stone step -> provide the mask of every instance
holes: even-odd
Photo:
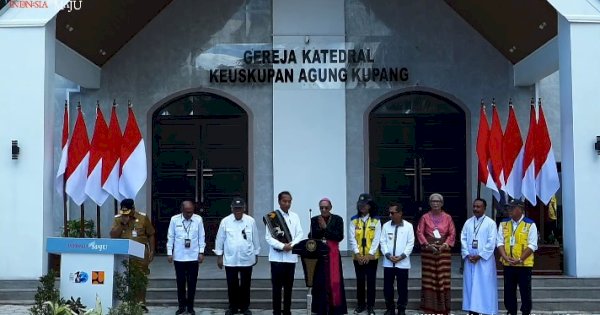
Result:
[[[600,287],[533,287],[531,296],[535,299],[552,299],[575,298],[600,299]],[[197,295],[207,298],[227,298],[227,287],[207,287],[197,286]],[[172,287],[152,288],[148,288],[147,295],[150,298],[158,297],[171,298],[177,298],[176,287]],[[267,298],[271,297],[271,288],[260,288],[252,287],[251,294],[251,299]],[[293,298],[302,298],[307,294],[308,290],[303,286],[301,287],[295,287],[292,293]],[[409,298],[420,298],[421,287],[408,287]],[[451,287],[452,298],[462,298],[462,287]],[[351,299],[356,297],[356,287],[345,287],[347,299]],[[377,287],[377,296],[383,297],[383,287]],[[503,288],[499,287],[498,294],[499,298],[503,296]]]
[[[564,277],[550,277],[548,278],[534,278],[532,291],[535,309],[543,311],[579,311],[596,312],[600,311],[600,279],[583,279]],[[0,284],[0,304],[12,304],[29,305],[33,303],[36,290],[39,282],[32,280],[2,280]],[[197,306],[202,307],[227,308],[227,296],[226,281],[222,279],[199,279],[197,285]],[[148,302],[152,305],[177,305],[175,279],[150,279],[149,283],[148,294]],[[252,307],[260,309],[271,309],[271,283],[269,279],[253,279],[252,286]],[[305,308],[307,290],[302,279],[296,279],[293,294],[293,308]],[[420,291],[420,279],[409,279],[409,308],[417,309],[419,305]],[[461,309],[462,297],[462,279],[452,279],[452,308],[457,310]],[[348,304],[352,310],[355,306],[356,286],[353,278],[346,281],[346,292]],[[384,308],[383,298],[382,279],[377,280],[377,308]],[[502,279],[499,279],[499,303],[501,310],[503,305],[503,294]]]
[[[600,303],[599,299],[563,299],[559,300],[553,299],[541,299],[532,301],[535,310],[547,312],[560,312],[560,314],[571,313],[590,312],[594,313],[598,312]],[[225,309],[228,305],[227,299],[214,299],[196,298],[195,306],[199,308],[218,308]],[[251,301],[250,309],[271,309],[271,299],[257,299]],[[148,305],[167,306],[173,306],[177,305],[177,299],[147,299]],[[296,298],[292,300],[292,309],[306,309],[306,299]],[[407,309],[419,309],[420,299],[409,298]],[[462,299],[458,298],[451,301],[451,310],[462,310]],[[375,308],[379,310],[385,309],[385,304],[383,299],[376,299]],[[347,302],[350,315],[357,304],[353,301],[349,300]],[[499,309],[501,313],[505,312],[502,298],[499,301]]]
[[[561,277],[548,277],[542,278],[534,277],[532,280],[532,287],[600,287],[600,278],[583,278]],[[175,280],[174,278],[163,279],[151,278],[149,280],[149,287],[173,287]],[[226,286],[226,279],[204,279],[200,278],[197,282],[198,286],[202,285],[210,287]],[[271,279],[252,279],[252,286],[258,288],[271,288]],[[421,278],[410,278],[408,282],[408,286],[421,286]],[[451,287],[462,287],[462,278],[451,278]],[[356,279],[346,278],[344,282],[347,287],[351,287],[356,285]],[[306,286],[303,279],[295,279],[294,287]],[[383,279],[380,278],[376,279],[376,286],[383,286]],[[501,275],[498,279],[498,284],[502,287],[503,281]],[[0,289],[2,288],[1,281],[0,282]],[[37,286],[37,281],[34,286]]]

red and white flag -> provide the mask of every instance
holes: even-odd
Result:
[[[537,125],[536,118],[535,107],[532,102],[530,112],[530,121],[529,128],[525,144],[523,160],[522,188],[521,189],[523,197],[529,201],[534,207],[537,203],[536,196],[535,163],[535,147],[536,125]]]
[[[108,150],[108,127],[100,108],[97,106],[96,111],[97,115],[95,125],[94,132],[91,143],[89,164],[88,171],[88,176],[85,188],[86,193],[97,205],[102,206],[108,197],[109,195],[101,186],[103,158]]]
[[[508,195],[515,199],[520,199],[522,195],[521,189],[523,169],[523,157],[524,151],[523,146],[523,142],[519,126],[515,115],[513,106],[509,105],[509,115],[502,143],[503,150],[504,185],[503,189]]]
[[[65,181],[65,175],[67,163],[68,154],[67,149],[68,151],[69,124],[68,113],[68,106],[65,104],[62,133],[62,140],[61,145],[62,151],[57,173],[55,181],[55,186],[57,191],[59,195],[63,196]]]
[[[492,123],[490,133],[488,147],[488,151],[490,163],[490,173],[494,183],[492,186],[488,186],[493,192],[494,197],[498,200],[500,200],[500,196],[499,192],[504,186],[503,164],[502,147],[503,137],[500,119],[495,105],[493,105]]]
[[[106,153],[103,158],[102,169],[102,178],[101,185],[104,190],[118,200],[123,200],[119,192],[119,180],[121,168],[120,167],[120,160],[122,135],[116,112],[116,106],[112,106],[111,116],[108,128],[108,141],[109,145]]]
[[[487,186],[490,185],[495,185],[489,171],[488,166],[489,168],[488,144],[490,131],[488,122],[487,117],[485,111],[485,106],[481,105],[480,112],[479,126],[477,140],[477,145],[476,149],[479,161],[478,164],[478,178],[479,182]]]
[[[132,108],[128,108],[128,118],[123,137],[121,149],[121,156],[122,170],[119,182],[119,191],[123,198],[128,198],[135,199],[135,197],[143,185],[147,177],[146,157],[144,141],[135,118]]]
[[[66,171],[66,192],[77,205],[81,205],[85,201],[86,197],[85,189],[89,162],[89,151],[90,147],[89,140],[85,123],[82,113],[81,108],[78,108],[78,114],[71,140],[68,147],[68,157]]]
[[[538,109],[538,116],[539,116],[536,129],[535,140],[536,147],[535,158],[536,193],[540,200],[545,205],[547,205],[554,194],[558,191],[560,184],[556,163],[548,130],[543,110],[540,102]]]

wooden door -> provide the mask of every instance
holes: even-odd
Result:
[[[247,200],[248,186],[248,121],[245,112],[235,104],[218,96],[202,94],[186,96],[160,109],[155,115],[153,121],[153,141],[152,212],[152,219],[157,231],[157,253],[166,253],[166,242],[168,226],[171,216],[180,213],[180,205],[183,200],[190,200],[198,202],[196,212],[203,217],[207,245],[205,253],[211,254],[220,220],[231,212],[229,205],[233,197],[240,196]]]
[[[426,93],[414,93],[401,95],[385,101],[371,112],[369,122],[370,161],[369,170],[370,191],[380,206],[380,215],[387,219],[385,206],[391,201],[397,201],[403,204],[405,218],[416,226],[421,215],[428,210],[428,198],[433,192],[441,193],[444,197],[444,208],[453,218],[456,226],[459,230],[467,216],[466,155],[466,128],[465,115],[457,106],[442,98]]]

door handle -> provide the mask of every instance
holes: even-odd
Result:
[[[426,170],[430,170],[430,168],[423,168],[423,161],[421,157],[419,157],[415,160],[417,161],[418,174],[419,198],[418,202],[422,202],[424,198],[423,176],[424,175],[430,175],[430,173],[424,173],[423,170],[428,169]]]
[[[419,178],[418,172],[419,172],[416,158],[414,158],[413,161],[413,168],[411,168],[415,171],[413,175],[414,176],[413,181],[413,197],[415,201],[418,201],[418,176]]]

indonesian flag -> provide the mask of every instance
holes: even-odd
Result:
[[[504,184],[503,166],[502,147],[503,137],[501,125],[496,106],[493,104],[493,114],[488,146],[488,151],[490,163],[490,174],[495,185],[487,187],[493,190],[493,194],[496,199],[500,200],[499,190],[503,188]]]
[[[523,197],[529,201],[534,207],[537,203],[536,196],[535,163],[535,145],[534,140],[536,136],[536,116],[534,104],[532,102],[530,112],[530,123],[525,145],[523,160],[523,166],[522,187],[521,189]]]
[[[504,134],[502,147],[503,148],[504,185],[503,189],[508,195],[515,199],[520,199],[522,195],[521,189],[523,169],[523,157],[524,153],[522,137],[521,134],[516,117],[513,106],[509,105],[509,114],[506,129]]]
[[[118,200],[123,200],[119,192],[120,163],[122,135],[116,112],[116,106],[113,106],[110,121],[108,128],[108,143],[109,143],[107,151],[102,160],[102,176],[101,185],[104,190]]]
[[[85,201],[86,197],[85,189],[87,178],[89,159],[89,151],[90,147],[89,140],[85,123],[80,106],[78,109],[78,114],[71,140],[68,147],[68,158],[66,170],[66,192],[77,205],[81,205]]]
[[[560,184],[555,159],[549,134],[543,110],[540,102],[538,109],[539,113],[535,137],[536,150],[535,151],[535,165],[536,187],[536,192],[541,202],[545,205],[547,205],[552,197],[560,187]]]
[[[65,104],[62,133],[62,142],[61,148],[62,146],[61,156],[55,181],[55,186],[58,193],[62,196],[64,192],[63,187],[65,184],[64,177],[66,169],[67,163],[68,151],[67,153],[68,147],[69,127],[68,110],[68,106]]]
[[[485,106],[482,105],[480,109],[480,115],[476,149],[479,161],[478,164],[478,178],[479,182],[485,184],[486,186],[489,181],[493,182],[489,173],[488,166],[488,160],[489,162],[488,153],[489,125],[487,119],[485,111]]]
[[[143,185],[147,177],[146,156],[144,142],[141,133],[137,124],[133,110],[129,106],[128,114],[128,118],[123,138],[121,149],[121,154],[122,170],[119,182],[119,191],[123,198],[129,198],[134,199],[140,189]]]
[[[97,205],[102,206],[108,197],[108,193],[102,189],[101,183],[103,158],[108,150],[108,128],[103,115],[98,105],[96,111],[97,115],[95,125],[94,132],[91,143],[88,176],[85,188],[86,193]]]

